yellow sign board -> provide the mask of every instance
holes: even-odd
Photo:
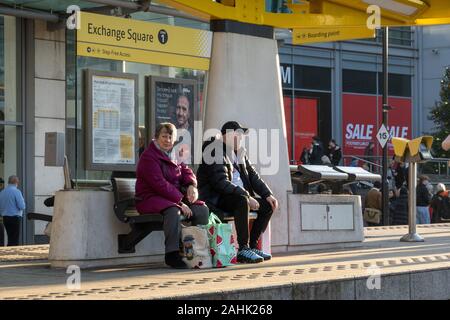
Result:
[[[375,38],[375,31],[367,28],[363,28],[349,27],[346,28],[342,27],[337,27],[335,28],[310,28],[294,29],[292,37],[293,41],[293,44],[302,44],[322,42],[326,42],[348,40],[352,39]]]
[[[208,31],[186,28],[135,20],[81,12],[80,19],[80,27],[77,31],[77,55],[98,58],[129,61],[133,62],[180,67],[203,70],[208,70],[211,51],[212,33]]]

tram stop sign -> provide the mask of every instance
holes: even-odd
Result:
[[[377,139],[380,144],[382,148],[384,148],[389,139],[389,133],[385,125],[383,124],[380,128],[377,134]]]

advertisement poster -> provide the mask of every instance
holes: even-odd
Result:
[[[294,163],[299,162],[304,148],[309,149],[311,146],[312,138],[318,134],[318,101],[314,98],[300,98],[298,97],[294,98],[294,104],[292,107],[292,98],[288,96],[284,96],[284,103],[286,124],[288,143],[289,156],[291,160],[295,161]],[[294,118],[294,122],[292,124],[292,117]],[[293,135],[294,140],[291,139]],[[292,129],[292,128],[294,128],[294,133]],[[294,150],[294,154],[291,152]],[[291,111],[293,107],[293,112]]]
[[[197,88],[197,82],[193,80],[153,77],[148,77],[147,81],[148,85],[149,100],[149,121],[148,125],[152,136],[157,125],[164,122],[169,122],[174,124],[177,129],[177,141],[173,151],[178,162],[188,164],[193,164],[194,140],[194,122],[199,115],[198,109]]]
[[[376,138],[376,135],[382,123],[382,97],[365,95],[343,94],[343,151],[345,155],[349,156],[353,155],[358,156],[364,156],[366,148],[370,142],[375,143],[374,156],[380,156],[382,150]],[[389,97],[389,104],[393,109],[389,111],[388,118],[388,130],[391,137],[411,138],[412,102],[410,98],[405,98]],[[390,139],[388,143],[388,150],[390,155],[393,155],[393,147]]]
[[[99,166],[103,169],[116,170],[120,168],[114,166],[134,166],[136,163],[136,149],[137,141],[136,136],[137,132],[136,125],[137,110],[136,99],[136,79],[118,75],[110,76],[93,71],[88,80],[89,86],[88,121],[89,134],[90,138],[87,144],[89,151],[88,165],[95,166]]]

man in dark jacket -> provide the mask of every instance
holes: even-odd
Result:
[[[394,200],[393,205],[393,213],[391,217],[392,221],[391,224],[394,225],[408,225],[408,189],[404,187],[401,187],[399,191],[399,196]]]
[[[309,159],[309,163],[312,165],[322,165],[322,158],[324,155],[324,151],[322,143],[319,137],[314,135],[313,140],[311,146]]]
[[[417,211],[416,216],[417,220],[417,224],[430,224],[430,216],[428,207],[430,204],[431,199],[431,195],[426,186],[430,183],[428,177],[423,175],[419,179],[419,183],[417,187],[417,200],[416,198]]]
[[[257,249],[258,240],[267,227],[272,214],[279,206],[270,189],[255,170],[248,158],[243,148],[239,148],[242,137],[248,130],[235,121],[229,121],[222,126],[222,139],[212,139],[204,144],[202,162],[197,172],[199,199],[204,200],[213,212],[216,208],[231,213],[234,217],[239,247],[237,258],[239,262],[255,263],[271,259],[270,255]],[[258,215],[249,234],[248,216],[250,211],[256,211]],[[257,194],[262,198],[255,198]]]
[[[342,156],[342,152],[340,146],[337,145],[335,140],[333,139],[331,140],[330,141],[328,147],[328,156],[333,166],[338,166],[341,160]]]

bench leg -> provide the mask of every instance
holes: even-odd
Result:
[[[135,253],[135,245],[139,243],[143,239],[154,230],[154,226],[151,224],[133,224],[131,226],[132,230],[127,234],[122,234],[118,235],[118,252],[123,254],[128,253]]]

